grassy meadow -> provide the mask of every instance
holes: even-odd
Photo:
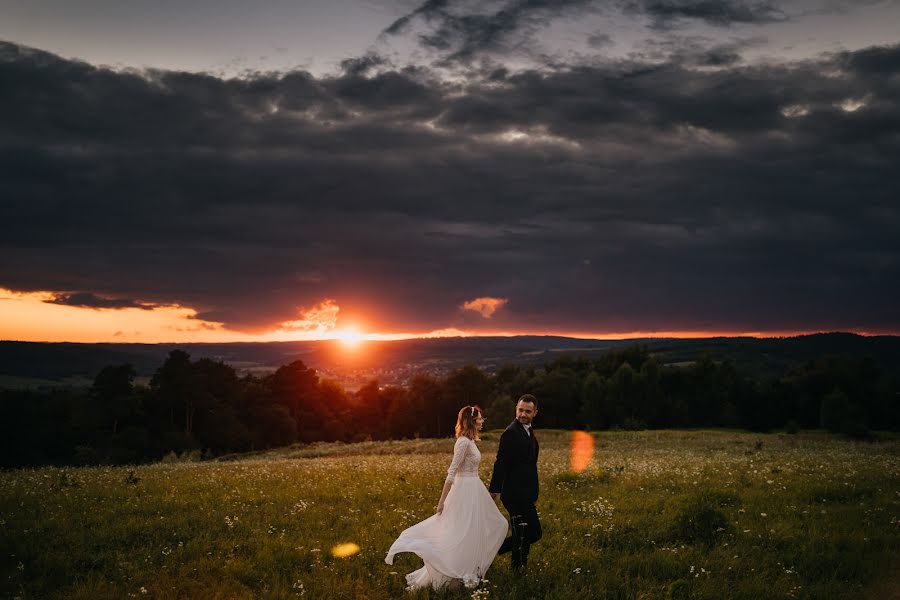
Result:
[[[591,466],[579,475],[569,471],[569,432],[539,430],[541,490],[539,505],[545,538],[532,548],[529,572],[520,578],[510,572],[508,554],[497,559],[479,588],[418,592],[410,598],[706,598],[710,599],[811,598],[893,598],[900,594],[900,436],[884,434],[876,442],[855,442],[816,432],[761,434],[726,431],[600,432]],[[296,446],[278,451],[211,462],[173,462],[136,467],[49,468],[0,472],[0,595],[5,598],[403,598],[406,574],[422,565],[417,556],[401,554],[392,567],[383,563],[386,550],[402,529],[431,515],[452,453],[452,439]],[[500,432],[483,436],[482,480],[488,480]],[[356,543],[361,551],[344,559],[331,555],[332,548],[341,543]]]

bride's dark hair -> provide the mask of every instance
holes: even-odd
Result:
[[[482,414],[482,409],[475,404],[470,406],[464,406],[459,412],[457,422],[455,428],[456,438],[464,435],[476,441],[480,441],[480,438],[476,422],[477,416]]]

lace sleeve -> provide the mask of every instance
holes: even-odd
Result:
[[[448,472],[446,480],[452,482],[468,451],[468,444],[465,442],[469,439],[465,436],[460,436],[456,441],[454,449],[454,454]]]

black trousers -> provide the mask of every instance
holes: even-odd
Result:
[[[542,529],[534,503],[512,505],[503,502],[510,516],[510,522],[512,530],[512,535],[506,538],[499,549],[499,553],[512,552],[512,567],[517,568],[526,567],[530,546],[542,538]]]

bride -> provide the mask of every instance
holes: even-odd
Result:
[[[479,406],[466,406],[459,411],[456,427],[456,440],[453,457],[435,514],[427,519],[403,531],[389,549],[385,561],[392,565],[394,555],[403,552],[414,552],[425,561],[423,567],[405,576],[410,590],[431,586],[437,588],[449,583],[462,581],[466,586],[474,587],[487,571],[507,534],[508,525],[478,475],[481,454],[476,444],[485,420]]]

